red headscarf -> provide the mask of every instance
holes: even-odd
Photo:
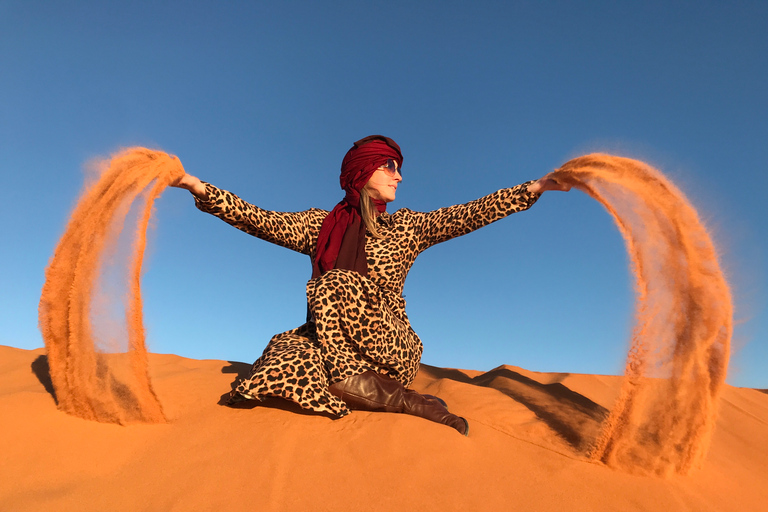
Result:
[[[340,180],[341,188],[346,191],[346,196],[329,214],[323,222],[318,238],[315,258],[313,262],[313,278],[318,277],[327,271],[336,268],[354,270],[367,277],[367,263],[365,255],[365,226],[360,214],[360,192],[367,183],[375,171],[390,159],[397,161],[398,168],[402,166],[403,158],[400,148],[392,139],[379,135],[373,135],[355,142],[342,161]],[[374,204],[380,213],[386,211],[386,202],[374,200]]]

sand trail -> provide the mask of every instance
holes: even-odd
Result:
[[[48,353],[51,381],[56,394],[59,409],[82,418],[111,423],[152,422],[165,422],[165,417],[147,373],[147,353],[145,344],[140,285],[140,277],[146,242],[146,233],[154,201],[171,182],[185,174],[179,160],[165,153],[144,148],[129,148],[113,156],[111,160],[100,165],[98,178],[86,186],[74,210],[47,269],[39,307],[39,324]],[[139,215],[133,234],[125,310],[128,345],[125,352],[109,354],[97,348],[92,320],[93,303],[106,253],[112,253],[131,206],[138,199],[143,199],[143,208]]]
[[[662,173],[642,162],[610,155],[594,154],[572,159],[553,173],[556,178],[585,192],[598,201],[611,213],[626,243],[634,276],[637,296],[635,325],[621,393],[604,424],[591,455],[594,459],[631,471],[686,474],[701,462],[707,451],[716,421],[718,400],[725,381],[732,330],[732,307],[729,287],[720,268],[715,248],[705,227],[684,195]]]

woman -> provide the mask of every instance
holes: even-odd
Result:
[[[304,408],[341,417],[356,409],[414,414],[452,427],[466,436],[469,430],[466,420],[448,412],[442,400],[407,389],[417,374],[423,345],[408,322],[402,293],[406,275],[418,254],[433,245],[467,233],[514,213],[529,208],[545,190],[568,190],[549,176],[494,193],[472,202],[424,213],[404,209],[388,214],[385,205],[394,200],[400,182],[403,157],[399,146],[391,139],[377,134],[355,142],[342,161],[340,183],[347,196],[330,212],[314,209],[292,213],[265,211],[188,174],[173,185],[192,191],[197,207],[254,236],[311,256],[314,271],[307,285],[308,319],[304,325],[273,337],[258,360],[254,363],[250,376],[237,384],[229,403],[275,395],[293,401]]]

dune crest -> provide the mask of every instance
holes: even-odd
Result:
[[[154,201],[173,180],[185,174],[179,159],[162,152],[137,147],[123,150],[101,165],[99,179],[87,185],[72,214],[68,225],[48,266],[39,306],[39,324],[48,354],[48,363],[59,409],[85,419],[122,424],[136,422],[165,422],[165,415],[149,380],[142,314],[140,276],[146,242],[146,232]],[[134,234],[125,314],[128,338],[127,354],[105,354],[95,347],[91,317],[92,303],[105,253],[113,247],[131,206],[140,196],[144,199],[143,210],[139,216]]]
[[[611,466],[637,472],[686,474],[701,462],[706,454],[716,421],[718,400],[725,381],[729,355],[733,313],[729,287],[719,265],[715,247],[695,210],[680,191],[656,169],[636,160],[600,154],[593,154],[571,160],[554,172],[558,179],[583,191],[601,203],[612,215],[626,243],[636,284],[636,322],[620,395],[604,424],[590,456]]]

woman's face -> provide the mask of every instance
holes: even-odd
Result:
[[[375,171],[364,188],[366,189],[371,198],[382,201],[387,203],[395,200],[396,192],[398,185],[402,180],[396,161],[391,161],[390,167],[382,166]],[[395,170],[392,170],[393,165]]]

